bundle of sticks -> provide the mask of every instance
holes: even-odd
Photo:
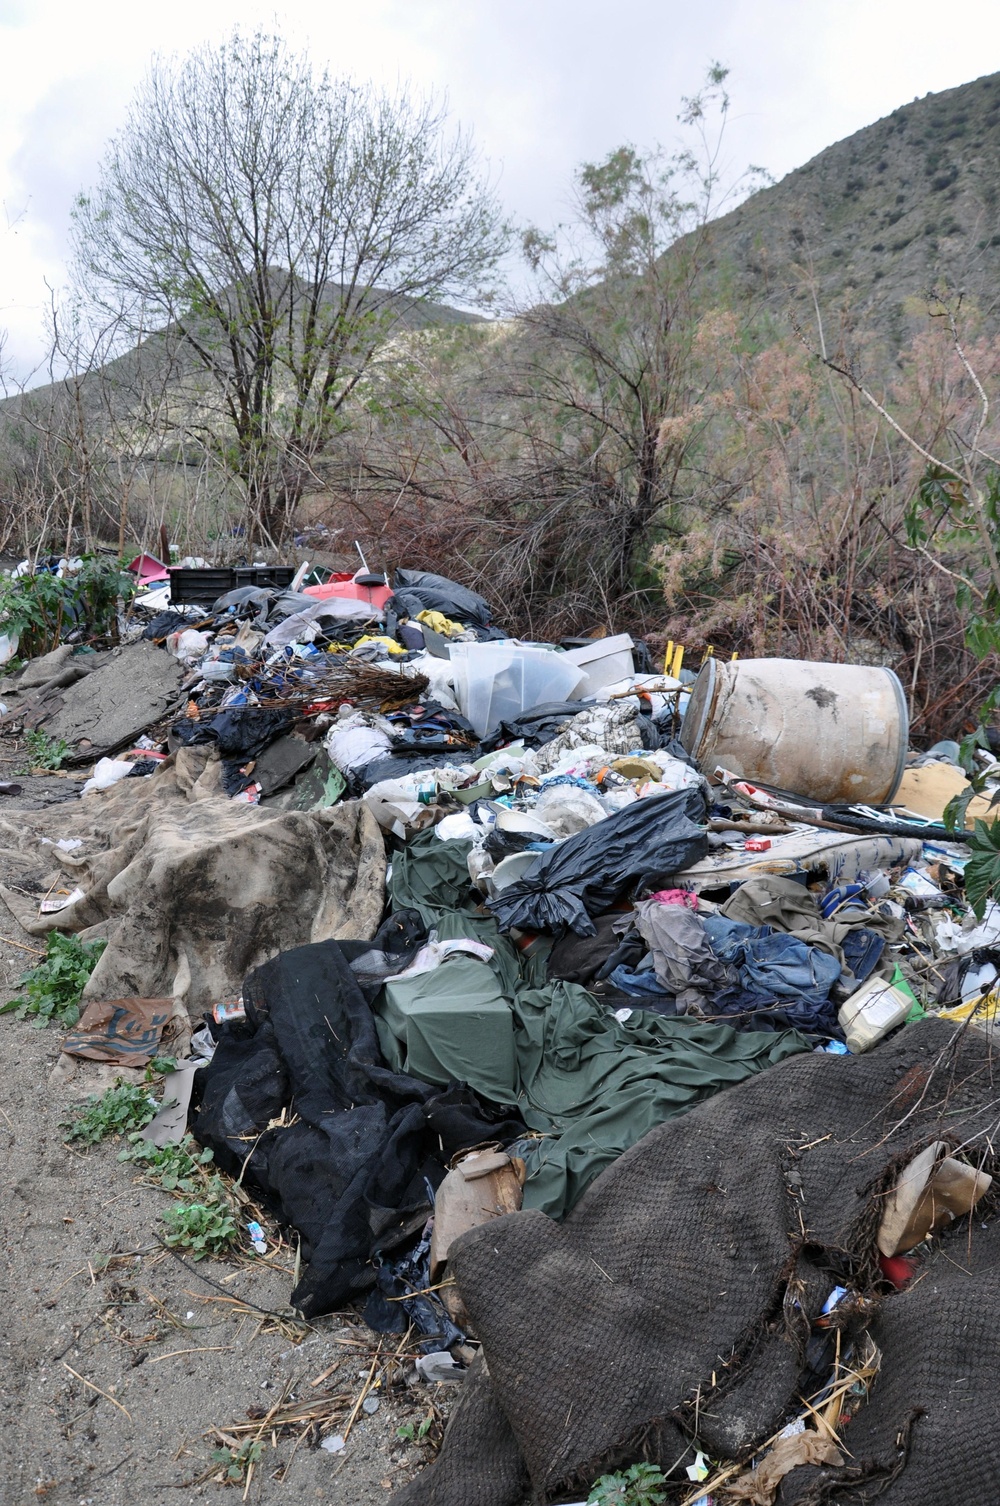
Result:
[[[317,673],[285,693],[272,696],[260,695],[258,703],[263,708],[305,708],[323,702],[348,702],[361,708],[388,713],[413,704],[428,688],[430,682],[424,674],[405,675],[371,662],[344,657],[334,658]],[[246,681],[254,678],[255,670],[241,672],[240,678]]]

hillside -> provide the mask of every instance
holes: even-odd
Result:
[[[772,186],[760,190],[714,224],[715,295],[722,302],[764,301],[777,311],[787,309],[790,298],[811,312],[814,287],[825,318],[835,319],[848,306],[859,321],[902,342],[910,327],[908,300],[919,299],[939,279],[963,288],[989,314],[1000,282],[1000,72],[900,107],[884,118],[828,148]],[[478,316],[443,305],[410,303],[398,310],[398,329],[433,328],[475,322]],[[112,387],[126,392],[134,382],[136,366],[157,367],[155,337],[140,352],[125,353],[103,369]],[[31,403],[44,410],[51,388],[33,388]],[[0,412],[17,413],[23,398],[0,400]],[[86,376],[81,384],[85,408],[95,380]]]
[[[127,350],[102,366],[85,374],[74,385],[88,418],[98,421],[111,396],[127,403],[133,394],[153,384],[177,384],[190,375],[198,377],[201,365],[192,357],[187,357],[167,333],[166,338],[154,334],[134,350]],[[478,314],[431,301],[406,298],[387,298],[383,307],[392,312],[392,336],[402,331],[460,326],[482,322]],[[29,414],[45,414],[53,403],[63,403],[66,399],[66,383],[36,385],[27,392],[0,400],[0,414],[12,418],[25,411]],[[331,288],[331,297],[337,297],[339,286]]]
[[[786,301],[790,290],[812,302],[803,284],[813,279],[825,315],[848,305],[893,336],[902,337],[907,325],[907,300],[921,295],[940,278],[967,291],[987,311],[993,307],[1000,278],[1000,74],[991,74],[971,83],[917,100],[830,147],[771,187],[759,191],[714,225],[714,243],[719,272],[739,297],[764,295],[775,307]]]

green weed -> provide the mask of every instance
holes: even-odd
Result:
[[[0,1008],[0,1014],[14,1012],[19,1020],[30,1018],[37,1027],[44,1028],[53,1022],[65,1029],[72,1028],[80,1018],[79,1002],[84,988],[106,945],[104,941],[85,943],[74,937],[53,931],[48,934],[46,959],[20,977],[19,986],[25,989],[25,997],[10,1000]]]
[[[966,897],[980,922],[984,915],[987,902],[1000,896],[1000,821],[994,820],[987,822],[977,819],[969,844],[970,855],[966,863],[964,875]]]
[[[128,599],[135,591],[135,580],[124,567],[125,561],[92,555],[82,557],[81,569],[75,574],[60,579],[50,571],[17,577],[0,577],[0,616],[5,632],[17,637],[19,656],[28,659],[48,652],[58,646],[64,635],[73,632],[88,636],[115,637],[117,633],[117,612],[119,599]]]
[[[219,1254],[232,1243],[237,1233],[237,1225],[228,1207],[220,1202],[179,1203],[164,1214],[164,1222],[167,1228],[165,1243],[172,1248],[178,1247],[188,1250],[196,1261],[210,1253]]]
[[[87,1144],[94,1144],[112,1135],[120,1135],[143,1129],[154,1117],[160,1105],[151,1096],[147,1086],[120,1082],[101,1095],[89,1095],[77,1117],[62,1123],[68,1128],[67,1141],[80,1140]]]
[[[247,1479],[248,1473],[261,1459],[264,1449],[264,1444],[258,1440],[247,1439],[236,1448],[222,1447],[212,1451],[212,1459],[222,1467],[221,1475],[215,1475],[222,1483],[234,1485],[241,1484]]]
[[[128,1135],[129,1145],[119,1153],[119,1160],[132,1162],[140,1165],[146,1180],[171,1192],[196,1193],[205,1188],[207,1175],[204,1168],[214,1160],[211,1149],[201,1149],[190,1134],[185,1134],[181,1142],[158,1147],[142,1138],[141,1133],[134,1132]],[[218,1178],[213,1178],[212,1185],[218,1182]]]
[[[50,737],[43,731],[29,731],[24,734],[26,750],[26,764],[16,771],[19,775],[27,775],[37,769],[58,770],[70,749],[70,744],[63,739]]]
[[[639,1462],[624,1471],[603,1476],[595,1482],[587,1499],[587,1506],[660,1506],[666,1499],[666,1480],[659,1466]]]
[[[397,1436],[400,1440],[413,1443],[419,1442],[425,1438],[433,1425],[435,1418],[434,1412],[430,1412],[417,1424],[411,1423],[405,1424],[397,1429]]]

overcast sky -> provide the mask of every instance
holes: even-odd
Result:
[[[778,178],[828,145],[916,97],[1000,70],[1000,2],[992,0],[834,0],[446,0],[301,0],[285,5],[244,0],[176,0],[149,6],[99,0],[0,0],[0,329],[7,328],[6,361],[22,377],[38,362],[46,283],[64,282],[67,226],[74,193],[94,182],[103,144],[120,126],[130,97],[154,53],[170,55],[225,36],[234,24],[276,26],[334,72],[446,90],[454,116],[471,129],[493,165],[507,210],[519,220],[553,224],[564,212],[572,169],[628,140],[640,146],[676,140],[679,97],[696,89],[708,62],[716,57],[730,68],[731,120],[727,152],[734,163],[757,162]]]

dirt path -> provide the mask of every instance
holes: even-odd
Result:
[[[372,1336],[354,1312],[331,1316],[295,1330],[260,1313],[286,1309],[292,1282],[292,1256],[284,1249],[272,1265],[248,1257],[237,1264],[207,1259],[188,1269],[156,1242],[156,1231],[170,1195],[139,1183],[135,1166],[118,1161],[116,1142],[81,1151],[64,1143],[60,1120],[93,1086],[94,1068],[84,1065],[72,1084],[55,1089],[47,1081],[59,1051],[59,1034],[5,1016],[0,1019],[0,1252],[4,1300],[0,1324],[0,1419],[5,1455],[0,1506],[155,1506],[204,1498],[259,1503],[322,1501],[360,1506],[383,1502],[425,1456],[422,1446],[398,1439],[399,1426],[419,1423],[435,1400],[444,1407],[453,1392],[406,1382],[411,1366],[393,1365],[394,1387],[376,1392],[377,1412],[359,1411],[342,1453],[319,1448],[317,1434],[283,1437],[265,1430],[263,1452],[248,1485],[224,1492],[215,1482],[201,1483],[222,1440],[205,1433],[263,1417],[278,1403],[328,1398],[331,1414],[339,1407],[345,1423],[377,1356],[387,1359],[400,1341]],[[0,1002],[7,1000],[39,941],[23,932],[0,904]],[[63,780],[28,777],[22,795],[0,797],[0,817],[59,800],[67,790]],[[9,741],[0,744],[0,780],[9,778],[23,756]]]

